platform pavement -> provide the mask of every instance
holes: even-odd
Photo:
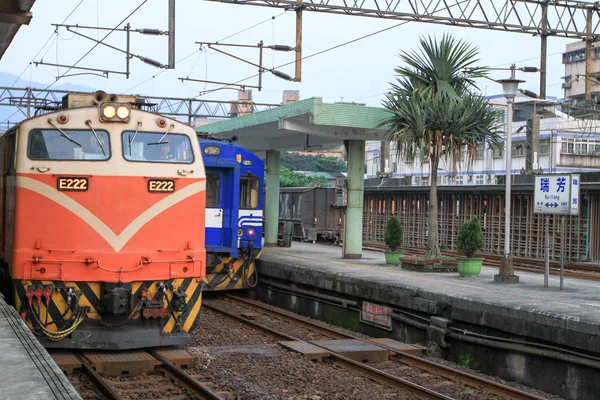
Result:
[[[45,349],[41,345],[14,308],[5,303],[4,298],[0,293],[0,398],[13,400],[28,399],[46,400],[51,399],[81,399],[78,393]]]
[[[461,278],[458,273],[429,273],[404,270],[398,266],[386,265],[383,252],[363,251],[363,258],[358,260],[341,259],[342,251],[341,247],[294,242],[291,248],[265,248],[259,260],[258,269],[260,276],[276,278],[308,285],[367,300],[425,312],[430,314],[490,327],[511,333],[597,353],[600,348],[600,282],[564,277],[564,290],[559,290],[559,277],[550,275],[548,288],[544,288],[544,274],[515,270],[521,281],[516,284],[494,283],[494,275],[498,273],[498,267],[484,266],[478,278]]]

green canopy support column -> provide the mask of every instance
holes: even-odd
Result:
[[[364,176],[365,154],[365,141],[361,140],[347,140],[348,168],[347,195],[347,208],[344,235],[343,258],[350,259],[362,259],[363,208],[364,198]]]
[[[277,246],[278,236],[279,199],[280,185],[280,151],[272,150],[267,150],[266,155],[267,172],[266,175],[266,196],[265,219],[265,242],[264,247],[273,247]]]

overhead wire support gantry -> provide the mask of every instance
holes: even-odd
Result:
[[[309,11],[397,20],[442,24],[454,26],[497,30],[541,35],[544,34],[585,40],[595,36],[600,22],[600,6],[596,3],[567,0],[560,1],[550,0],[449,0],[443,1],[405,0],[380,1],[376,0],[365,0],[358,2],[349,2],[342,0],[304,0],[300,1],[286,0],[204,0],[232,4],[261,6],[296,10],[299,6],[305,11]],[[593,28],[591,34],[586,28],[588,10],[593,12]],[[547,26],[544,26],[543,18],[546,9]]]
[[[148,111],[176,118],[186,118],[189,123],[198,118],[231,118],[230,108],[234,105],[251,105],[254,112],[262,111],[278,107],[281,104],[276,104],[235,101],[201,100],[194,98],[185,98],[137,95],[137,98],[141,107],[145,107]],[[0,91],[4,94],[0,98],[0,107],[13,107],[22,113],[20,119],[29,118],[33,116],[63,109],[63,97],[69,93],[75,93],[70,91],[54,89],[0,87]]]
[[[597,40],[600,23],[600,3],[572,0],[451,0],[438,1],[418,0],[366,0],[351,2],[340,0],[204,0],[229,4],[258,6],[276,8],[287,10],[295,10],[298,16],[297,27],[301,26],[302,11],[317,12],[343,15],[438,24],[457,27],[474,28],[528,34],[541,37],[540,88],[540,98],[546,98],[546,77],[547,37],[558,37],[586,40],[587,60],[591,60],[592,41]],[[591,98],[591,82],[586,84],[586,100]],[[301,48],[301,28],[297,33],[297,47]],[[586,61],[586,74],[591,74],[591,61]],[[301,56],[297,53],[297,68],[299,68]]]

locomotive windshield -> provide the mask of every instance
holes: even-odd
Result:
[[[254,176],[249,175],[247,176],[240,176],[240,209],[255,209],[258,207],[259,185],[259,179]]]
[[[109,136],[107,132],[102,130],[68,130],[46,129],[34,129],[29,133],[28,150],[28,157],[33,160],[106,160],[110,158],[110,153]]]
[[[165,133],[154,133],[130,131],[124,131],[122,137],[122,142],[124,158],[130,161],[164,162],[181,163],[187,164],[194,162],[194,157],[191,145],[191,141],[187,135],[170,133],[165,137]]]

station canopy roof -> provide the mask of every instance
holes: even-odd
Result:
[[[35,0],[0,0],[0,59],[2,58],[18,31],[21,25],[28,25],[32,17],[30,10],[35,2]]]
[[[258,153],[267,150],[279,150],[283,151],[292,150],[325,150],[339,147],[346,140],[371,140],[380,141],[386,137],[387,129],[378,126],[381,120],[389,116],[388,112],[382,108],[365,106],[353,104],[335,104],[323,103],[322,98],[314,97],[268,110],[239,117],[220,121],[197,127],[196,132],[204,132],[220,138],[230,138],[235,135],[238,139],[236,144]]]

